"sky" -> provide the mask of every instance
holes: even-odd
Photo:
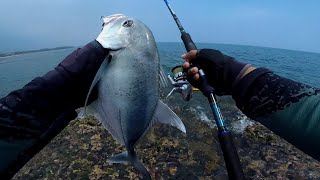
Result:
[[[0,7],[0,52],[27,50],[65,46],[81,46],[96,38],[101,30],[102,21],[99,17],[119,13],[137,18],[149,26],[153,33],[157,42],[180,42],[180,34],[163,0],[67,0],[1,0]],[[170,3],[180,20],[195,42],[217,43],[247,45],[270,47],[315,52],[320,53],[320,0],[301,1],[295,0],[269,0],[265,1],[249,0],[236,1],[226,0],[171,0]]]

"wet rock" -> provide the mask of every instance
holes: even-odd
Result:
[[[91,171],[90,176],[90,180],[94,180],[101,179],[101,177],[102,177],[107,173],[100,168],[102,166],[96,165],[93,167],[92,173]]]
[[[197,110],[203,111],[210,120],[212,115],[208,106],[202,102],[207,100],[199,96],[187,104],[172,97],[164,100],[183,121],[188,133],[184,134],[175,128],[168,125],[155,125],[141,140],[137,145],[136,150],[137,154],[154,179],[227,179],[227,173],[217,135],[217,130],[199,117],[199,113],[190,109],[200,106]],[[105,162],[113,155],[125,151],[125,147],[116,142],[103,126],[91,117],[80,120],[75,120],[31,160],[17,173],[14,179],[52,179],[53,176],[57,179],[141,179],[140,175],[134,168],[127,164],[110,164]],[[234,139],[245,175],[247,179],[320,179],[320,163],[306,155],[258,123],[246,128],[244,132],[235,134]],[[240,114],[233,106],[229,105],[227,100],[222,99],[219,101],[226,120],[240,120],[234,116]]]
[[[170,168],[169,166],[169,171],[170,175],[175,175],[178,169],[179,168],[175,167],[171,166]]]

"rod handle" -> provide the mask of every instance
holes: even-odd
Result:
[[[238,154],[234,145],[234,144],[231,133],[228,131],[223,131],[218,134],[219,139],[221,147],[224,157],[225,162],[229,177],[229,179],[240,180],[245,180],[244,175],[241,164],[239,159]]]
[[[184,32],[181,33],[181,38],[184,44],[187,51],[188,52],[192,50],[197,50],[197,48],[191,37],[188,33]]]
[[[207,97],[209,97],[212,92],[214,95],[214,90],[209,84],[205,75],[205,74],[199,65],[193,63],[194,66],[198,67],[199,71],[201,85],[202,89],[201,90],[203,94]],[[197,50],[197,48],[191,37],[188,33],[184,32],[181,33],[181,38],[184,44],[187,51],[188,52],[192,50]]]

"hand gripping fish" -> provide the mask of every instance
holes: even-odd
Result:
[[[87,107],[87,101],[82,115],[94,115],[118,142],[126,146],[127,151],[116,155],[107,160],[108,162],[115,163],[123,163],[128,162],[132,165],[143,175],[144,179],[151,179],[149,172],[139,160],[135,154],[134,147],[144,134],[157,122],[168,124],[176,127],[185,133],[186,129],[182,121],[169,107],[159,100],[159,87],[167,83],[165,75],[161,69],[157,47],[152,33],[148,27],[139,20],[119,14],[104,17],[103,33],[101,33],[97,39],[103,46],[110,50],[110,55],[104,60],[93,81],[88,94],[87,99],[95,85],[98,89],[98,98]]]

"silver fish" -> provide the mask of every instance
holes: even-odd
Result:
[[[161,69],[158,51],[153,35],[149,28],[139,20],[121,14],[117,14],[103,18],[104,24],[104,30],[108,30],[104,37],[103,46],[111,50],[110,56],[105,59],[97,73],[93,81],[89,91],[88,96],[95,85],[97,85],[98,91],[98,98],[88,108],[86,100],[84,115],[91,114],[95,116],[118,142],[126,146],[127,151],[109,158],[108,162],[115,163],[120,163],[129,162],[143,175],[144,179],[151,179],[150,174],[137,157],[134,150],[135,145],[154,123],[158,122],[171,125],[176,127],[182,131],[186,132],[185,126],[181,120],[169,107],[159,100],[159,91],[160,85],[166,85],[166,79],[165,75]]]

